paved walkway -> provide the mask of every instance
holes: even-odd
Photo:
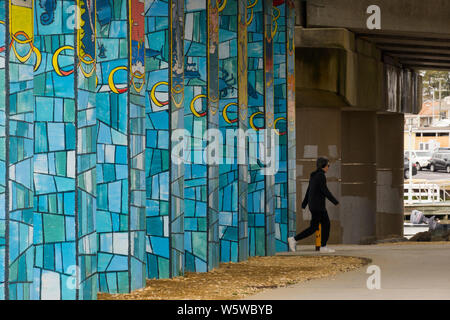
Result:
[[[246,298],[250,300],[366,300],[388,299],[405,300],[417,299],[450,300],[450,244],[390,244],[361,246],[357,245],[330,245],[329,247],[336,249],[335,255],[363,257],[369,258],[373,261],[368,265],[357,270],[336,275],[331,278],[326,278],[302,283],[284,288],[269,290]],[[370,265],[379,266],[380,270],[381,289],[375,289],[371,290],[367,288],[367,280],[372,274],[365,273]],[[312,246],[297,246],[298,252],[281,254],[310,255],[317,255]]]

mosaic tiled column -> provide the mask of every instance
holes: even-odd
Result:
[[[183,199],[184,163],[170,160],[177,155],[172,152],[171,136],[175,130],[184,128],[183,80],[184,64],[183,39],[184,17],[184,0],[157,0],[146,2],[146,71],[148,82],[147,86],[146,113],[146,181],[147,185],[146,194],[147,203],[146,210],[146,223],[147,227],[146,246],[147,278],[165,278],[183,275],[184,270],[184,229],[183,216],[184,204]]]
[[[287,100],[286,57],[286,3],[274,0],[273,3],[275,25],[274,36],[274,88],[275,128],[280,137],[278,149],[279,153],[279,170],[275,177],[275,222],[276,248],[277,252],[283,251],[287,251],[288,247],[287,241],[288,229],[288,200],[287,153]]]
[[[76,202],[75,212],[77,248],[78,283],[77,299],[96,299],[98,290],[97,259],[97,237],[95,221],[96,205],[96,180],[97,132],[95,99],[96,95],[96,32],[95,28],[96,18],[96,5],[94,0],[77,0],[79,13],[78,20],[75,63],[76,83],[75,95],[76,107],[76,188],[75,198]]]
[[[219,22],[217,0],[185,0],[185,127],[189,134],[188,139],[191,144],[186,156],[185,175],[185,267],[187,271],[206,272],[218,266],[220,260],[218,229],[218,189],[219,171],[218,164],[220,160],[218,147],[215,151],[207,152],[208,140],[213,141],[210,129],[218,129],[219,117],[219,81],[218,58],[219,51],[218,44]],[[207,156],[203,159],[204,150]]]
[[[0,77],[2,84],[0,106],[0,278],[0,298],[15,300],[30,299],[32,288],[32,275],[34,255],[33,244],[33,120],[34,116],[33,89],[33,64],[39,65],[38,56],[34,47],[33,30],[33,1],[0,1],[1,37],[0,44]]]
[[[145,170],[145,74],[145,9],[144,0],[129,0],[129,27],[130,31],[129,35],[129,102],[128,111],[129,143],[128,150],[130,166],[129,173],[129,217],[128,222],[129,232],[129,262],[130,266],[129,273],[130,290],[135,290],[145,286],[146,271],[145,262],[145,236],[146,232],[145,221],[145,189],[146,185]]]
[[[98,132],[97,141],[97,204],[96,227],[99,238],[98,259],[99,287],[100,292],[119,293],[127,292],[143,287],[145,283],[145,175],[144,167],[145,143],[145,72],[144,68],[145,52],[145,14],[143,1],[135,0],[125,1],[97,0],[97,70],[98,82],[96,98]]]
[[[265,153],[266,157],[272,156],[274,152],[277,154],[276,150],[277,146],[272,139],[274,128],[274,71],[273,41],[274,33],[274,15],[273,6],[270,1],[265,1],[264,5],[265,41],[264,52],[265,75],[264,79],[265,85],[265,138]],[[274,255],[276,251],[275,244],[275,200],[274,195],[275,175],[276,169],[272,174],[271,170],[266,170],[265,173],[265,225],[265,255]],[[274,167],[274,163],[265,165],[265,166]],[[276,159],[278,167],[278,156]]]
[[[255,0],[247,6],[249,11],[248,26],[248,72],[249,120],[250,130],[254,130],[250,143],[258,146],[253,149],[249,146],[249,167],[250,179],[248,188],[249,254],[260,256],[271,255],[275,253],[275,218],[273,193],[274,195],[274,176],[270,174],[264,174],[264,164],[261,160],[261,156],[271,154],[270,137],[274,122],[273,62],[272,25],[272,1]],[[266,129],[264,134],[257,133],[262,129]]]
[[[9,37],[7,37],[8,30],[7,27],[7,13],[4,0],[0,1],[0,84],[0,120],[0,134],[0,205],[1,203],[0,210],[0,300],[3,300],[9,296],[9,284],[7,283],[6,270],[10,267],[6,262],[6,251],[9,245],[6,242],[8,234],[5,228],[6,222],[6,191],[7,187],[6,180],[6,154],[5,150],[7,141],[6,136],[6,99],[7,95],[6,68],[6,50]]]
[[[248,130],[248,58],[247,11],[247,1],[243,0],[239,0],[238,5],[238,87],[239,93],[238,97],[239,113],[239,129],[244,132]],[[248,153],[246,140],[241,141],[242,145],[238,145],[238,149],[243,157],[243,162],[239,162],[239,188],[238,192],[239,202],[239,217],[238,246],[239,250],[238,257],[238,261],[244,261],[248,259],[249,251],[248,222]]]
[[[35,191],[34,240],[36,255],[34,270],[34,299],[96,299],[97,293],[96,261],[97,241],[95,230],[95,210],[96,206],[95,191],[96,144],[95,89],[95,1],[55,1],[52,7],[36,6],[36,16],[35,45],[43,60],[36,70],[34,78],[35,118],[35,137],[34,178]]]
[[[295,28],[295,5],[293,0],[286,0],[286,37],[287,59],[286,63],[287,77],[287,118],[288,122],[287,129],[288,169],[288,237],[295,236],[296,232],[296,124],[295,101],[295,44],[294,40]]]
[[[238,150],[239,128],[244,133],[247,129],[247,23],[247,0],[224,0],[219,8],[220,23],[219,34],[219,81],[220,109],[219,122],[222,135],[226,140],[223,146],[223,164],[220,164],[219,212],[219,230],[221,257],[222,262],[235,262],[247,260],[248,255],[248,237],[247,192],[248,166],[245,158],[245,163],[240,163],[238,157]],[[235,133],[228,136],[226,131]],[[245,143],[242,147],[246,149]]]
[[[279,138],[279,145],[277,146],[279,157],[279,170],[275,176],[275,223],[276,245],[276,252],[288,251],[288,245],[287,241],[289,232],[288,205],[288,160],[287,103],[287,72],[286,20],[287,4],[283,1],[273,0],[274,24],[274,37],[273,41],[274,51],[274,93],[275,123],[274,127]]]

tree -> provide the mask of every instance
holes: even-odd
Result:
[[[450,72],[444,71],[422,71],[423,81],[424,95],[423,100],[432,99],[432,87],[435,91],[435,100],[439,99],[439,79],[441,79],[441,96],[442,98],[450,96]]]

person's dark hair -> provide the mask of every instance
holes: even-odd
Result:
[[[319,157],[317,160],[316,164],[317,168],[318,169],[322,169],[326,167],[329,162],[329,160],[327,158],[323,157]]]

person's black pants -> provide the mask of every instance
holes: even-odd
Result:
[[[330,229],[330,222],[327,211],[311,211],[312,217],[310,227],[306,229],[294,237],[296,241],[306,238],[310,236],[316,232],[319,228],[319,224],[321,224],[321,245],[322,247],[326,246],[329,237]]]

